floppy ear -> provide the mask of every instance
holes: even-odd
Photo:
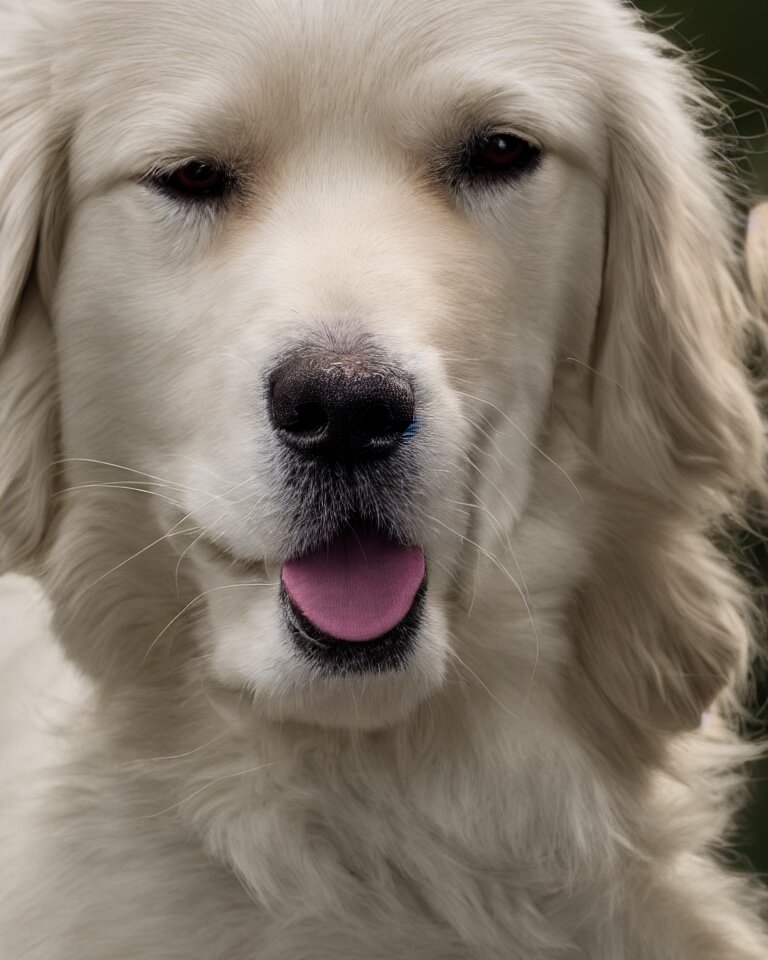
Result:
[[[55,387],[53,340],[34,267],[45,203],[44,196],[50,187],[52,130],[49,114],[47,67],[41,52],[14,34],[13,25],[0,20],[4,40],[0,65],[0,571],[29,566],[44,537],[49,521],[50,464],[53,457],[55,426]]]
[[[716,696],[744,668],[748,643],[747,606],[738,580],[707,537],[726,515],[737,513],[745,491],[763,483],[764,438],[759,413],[744,367],[750,320],[740,286],[739,244],[734,241],[726,189],[712,162],[701,125],[711,119],[706,95],[663,41],[647,36],[632,61],[617,66],[610,93],[610,174],[607,245],[602,308],[594,347],[593,444],[602,468],[605,508],[592,577],[580,593],[578,615],[579,650],[590,678],[623,715],[646,728],[682,729],[693,727]]]
[[[729,509],[729,494],[762,476],[762,430],[744,370],[750,319],[740,288],[740,244],[734,234],[725,184],[713,166],[709,145],[698,127],[698,117],[707,119],[706,96],[681,65],[651,47],[647,63],[638,63],[634,78],[630,71],[617,79],[612,122],[608,233],[602,314],[596,344],[595,419],[596,443],[604,461],[619,480],[695,516]]]

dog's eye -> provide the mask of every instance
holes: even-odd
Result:
[[[533,169],[541,158],[541,149],[513,133],[493,133],[475,136],[467,145],[463,164],[465,176],[471,179],[486,180],[508,180],[517,178]]]
[[[170,172],[153,177],[153,182],[164,191],[190,200],[207,200],[221,198],[229,190],[230,176],[226,170],[212,162],[194,159]]]

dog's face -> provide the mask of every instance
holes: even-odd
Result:
[[[443,678],[450,627],[447,604],[462,573],[461,542],[478,534],[468,502],[485,503],[506,527],[524,510],[532,449],[547,411],[555,359],[588,330],[596,311],[603,240],[600,170],[581,168],[578,157],[601,154],[602,136],[564,76],[557,93],[532,79],[541,70],[526,39],[542,18],[531,8],[532,21],[516,40],[496,16],[484,21],[471,3],[436,21],[431,4],[339,4],[311,14],[303,4],[230,3],[231,31],[224,54],[201,24],[179,17],[173,4],[153,3],[140,21],[123,4],[81,82],[95,85],[71,159],[75,202],[56,299],[65,455],[129,466],[171,484],[133,506],[155,511],[161,532],[195,531],[180,567],[208,597],[206,633],[214,675],[296,715],[321,720],[329,708],[336,722],[388,722],[409,709]],[[479,482],[471,467],[489,429],[499,466]]]
[[[98,577],[122,576],[160,552],[153,587],[168,594],[181,582],[180,618],[192,607],[205,671],[229,687],[246,690],[266,714],[314,722],[369,727],[398,721],[443,682],[459,609],[466,618],[479,557],[506,571],[508,590],[525,592],[498,545],[514,537],[549,424],[556,364],[569,358],[591,361],[606,252],[606,217],[611,129],[611,59],[616,39],[630,33],[617,6],[599,1],[572,6],[551,0],[302,4],[232,0],[215,8],[153,1],[142,5],[102,2],[65,6],[50,64],[60,145],[59,183],[66,178],[65,242],[40,268],[56,341],[61,451],[70,485],[103,516]],[[630,383],[613,349],[604,375],[640,409],[654,388]],[[631,443],[638,470],[645,470],[643,436],[658,442],[663,431],[648,412]],[[640,308],[637,277],[627,275],[625,312]],[[148,617],[144,659],[161,636]],[[657,157],[640,176],[670,178]],[[621,285],[617,277],[608,298],[621,313]],[[644,217],[645,183],[631,194]]]

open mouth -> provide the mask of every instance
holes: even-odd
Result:
[[[285,562],[281,574],[281,595],[286,623],[297,646],[315,664],[337,672],[360,672],[374,670],[396,669],[404,665],[420,622],[426,585],[424,555],[419,547],[400,543],[375,530],[354,526],[317,549]]]

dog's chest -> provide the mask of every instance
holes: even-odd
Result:
[[[470,770],[450,775],[440,767],[417,774],[414,769],[365,762],[347,763],[319,760],[296,769],[292,777],[279,769],[267,787],[257,780],[242,784],[242,793],[223,799],[198,793],[199,807],[185,812],[200,829],[208,854],[234,876],[258,905],[266,928],[280,931],[270,946],[276,960],[300,955],[312,943],[312,957],[452,958],[582,958],[568,915],[584,913],[575,892],[562,896],[565,863],[553,857],[541,823],[543,805],[521,785],[506,792],[489,774],[484,783]]]
[[[293,779],[260,792],[256,780],[225,791],[210,778],[189,789],[171,809],[156,784],[124,773],[106,778],[81,770],[50,795],[34,820],[31,813],[14,860],[14,955],[35,960],[103,960],[160,957],[164,960],[265,960],[390,958],[447,960],[472,957],[513,959],[581,957],[561,922],[548,915],[545,876],[540,864],[516,860],[502,831],[483,810],[484,823],[456,811],[456,799],[436,794],[430,811],[390,782],[337,782],[333,791],[324,780]],[[53,905],[43,925],[38,922],[40,897]]]

